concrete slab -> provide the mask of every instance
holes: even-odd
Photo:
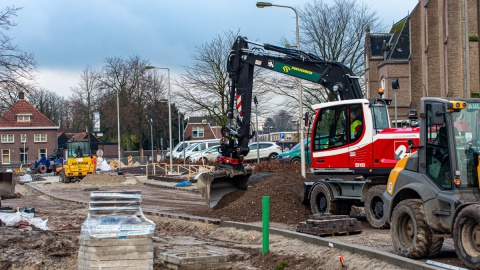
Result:
[[[177,252],[161,253],[159,257],[171,269],[227,269],[231,268],[231,264],[228,261],[228,255],[227,255],[212,251],[208,251],[204,252]]]

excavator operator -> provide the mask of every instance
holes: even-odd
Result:
[[[351,137],[352,141],[354,141],[358,139],[360,137],[362,128],[362,122],[359,118],[357,113],[355,111],[351,111],[350,114],[350,125]]]

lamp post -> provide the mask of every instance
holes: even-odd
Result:
[[[258,111],[257,104],[258,106],[258,101],[256,96],[254,96],[255,109],[256,119],[256,130],[255,134],[257,145],[257,163],[260,163],[259,156],[259,149],[258,132]]]
[[[172,131],[171,102],[171,96],[170,77],[170,70],[169,68],[165,68],[152,66],[146,66],[145,68],[146,70],[151,69],[160,69],[167,70],[168,80],[168,103],[169,123],[169,139],[170,165],[170,172],[171,176],[173,174],[172,169],[173,169],[172,142]]]
[[[151,149],[152,165],[154,162],[154,157],[153,142],[153,118],[150,118],[151,134]]]
[[[302,87],[301,80],[302,79],[298,78],[298,87],[299,109],[299,124],[300,134],[301,154],[301,175],[306,178],[305,163],[305,157],[304,155],[305,151],[305,147],[303,142],[304,140],[304,129],[302,120],[303,116]],[[258,8],[271,7],[275,7],[288,8],[294,11],[296,19],[296,36],[297,50],[300,50],[299,31],[298,14],[295,8],[288,6],[281,5],[277,5],[267,2],[257,2],[256,5]]]
[[[120,121],[120,112],[119,105],[120,107],[119,100],[119,90],[113,89],[116,93],[117,105],[117,135],[118,141],[117,145],[118,151],[118,163],[119,161],[118,174],[120,175],[122,174],[121,169],[121,148]],[[108,86],[106,86],[100,85],[100,89],[108,89]]]
[[[121,147],[120,122],[120,114],[119,105],[120,107],[119,100],[119,92],[120,91],[116,90],[117,104],[117,125],[118,149],[118,155],[119,167],[118,173],[119,175],[122,174],[121,169]]]

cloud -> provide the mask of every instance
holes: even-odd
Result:
[[[72,94],[71,88],[75,86],[80,80],[81,70],[71,70],[63,68],[53,69],[47,69],[39,69],[39,72],[36,74],[37,80],[41,87],[54,92],[58,95],[67,98],[71,96]]]

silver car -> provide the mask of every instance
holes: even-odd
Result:
[[[257,159],[257,149],[258,147],[259,157],[261,159],[267,159],[272,160],[276,159],[278,154],[283,152],[280,146],[274,142],[253,142],[249,144],[250,151],[244,158],[244,160],[253,160]]]
[[[212,162],[216,161],[218,156],[220,155],[219,151],[220,145],[216,145],[208,148],[200,152],[191,155],[189,159],[191,164],[192,163],[196,163],[200,161],[203,162],[212,161]]]

